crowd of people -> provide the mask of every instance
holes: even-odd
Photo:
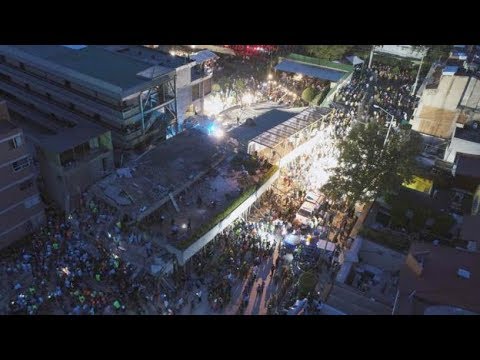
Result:
[[[385,123],[390,120],[388,115],[372,105],[378,105],[394,116],[396,123],[410,120],[417,103],[416,97],[412,95],[412,91],[415,81],[415,76],[410,69],[404,69],[383,64],[375,64],[370,68],[356,68],[350,82],[339,90],[335,95],[332,106],[347,114],[350,118],[365,122],[372,121],[377,121]]]
[[[53,209],[47,209],[47,222],[39,231],[33,234],[26,245],[17,248],[0,262],[0,277],[4,289],[8,289],[7,300],[0,309],[0,313],[17,314],[60,314],[79,315],[143,313],[146,301],[155,289],[151,276],[142,272],[142,277],[136,276],[140,265],[127,261],[126,253],[135,248],[142,251],[149,248],[150,241],[144,239],[140,232],[128,231],[127,226],[113,215],[114,210],[100,201],[88,200],[76,211],[67,217],[62,213]],[[159,309],[160,314],[167,309]]]

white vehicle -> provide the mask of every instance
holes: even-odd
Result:
[[[315,206],[319,206],[321,204],[322,198],[322,194],[319,193],[315,191],[308,191],[304,200],[314,204]]]
[[[300,208],[296,215],[295,221],[296,221],[304,225],[308,223],[312,217],[316,207],[315,204],[308,201],[305,201]]]

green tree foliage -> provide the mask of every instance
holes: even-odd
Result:
[[[316,90],[312,87],[308,87],[303,91],[301,96],[304,101],[308,103],[311,103],[317,94]]]
[[[446,60],[448,57],[451,50],[453,46],[451,45],[426,45],[429,49],[426,58],[427,62],[432,62],[440,60]]]
[[[317,279],[314,273],[313,273],[309,271],[302,274],[299,279],[299,284],[298,291],[299,298],[303,298],[307,296],[309,293],[313,293],[314,290],[317,283]]]
[[[455,222],[454,218],[449,214],[447,213],[443,213],[445,214],[440,214],[434,218],[434,224],[432,228],[432,233],[440,236],[447,237],[449,233],[450,229],[451,229]]]
[[[422,149],[422,141],[420,136],[415,132],[408,130],[391,131],[387,143],[383,146],[387,129],[378,123],[356,124],[346,138],[341,141],[339,145],[340,154],[339,159],[339,164],[335,169],[327,184],[323,187],[323,191],[332,199],[345,201],[348,208],[359,202],[365,202],[373,199],[378,195],[394,191],[405,181],[411,182],[416,165],[416,157]]]
[[[242,79],[237,79],[233,82],[232,86],[235,93],[237,103],[239,102],[246,89],[246,84],[244,80]]]
[[[354,47],[350,45],[305,45],[304,48],[306,54],[322,59],[331,60],[340,60]]]

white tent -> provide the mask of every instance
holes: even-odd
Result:
[[[353,66],[359,65],[364,63],[364,60],[355,55],[351,56],[346,57],[346,58]]]

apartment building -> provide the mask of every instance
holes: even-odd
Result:
[[[0,248],[3,248],[31,233],[45,222],[44,207],[36,183],[36,177],[33,167],[32,158],[27,148],[23,131],[11,123],[6,101],[0,101]]]

